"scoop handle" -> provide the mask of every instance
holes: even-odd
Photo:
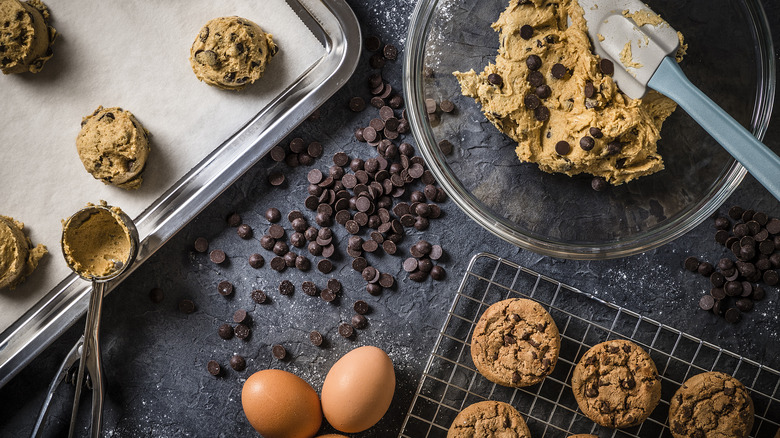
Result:
[[[690,82],[672,57],[665,57],[647,85],[658,91],[676,102],[729,153],[739,162],[776,198],[780,201],[780,158],[765,145],[759,141],[746,129]]]

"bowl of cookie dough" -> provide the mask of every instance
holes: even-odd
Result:
[[[417,4],[410,26],[404,65],[404,81],[408,115],[417,144],[433,174],[458,206],[489,231],[518,246],[541,254],[570,259],[598,259],[622,257],[644,252],[676,239],[712,215],[740,183],[747,172],[681,109],[674,110],[659,94],[634,103],[619,91],[609,77],[609,68],[590,52],[589,40],[580,38],[567,23],[572,1],[550,2],[538,0],[421,0]],[[647,4],[682,35],[686,50],[679,64],[690,80],[761,140],[767,130],[775,91],[775,67],[769,27],[760,0],[723,0],[715,4],[707,0],[648,0]]]

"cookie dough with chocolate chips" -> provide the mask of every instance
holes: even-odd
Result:
[[[138,189],[142,182],[142,173],[145,167],[150,151],[149,133],[134,116],[131,112],[118,107],[106,108],[100,106],[93,113],[82,120],[82,127],[76,141],[78,154],[86,170],[95,178],[112,185],[125,189]]]
[[[589,418],[600,425],[615,428],[625,428],[640,424],[650,415],[659,402],[661,394],[661,381],[655,365],[648,353],[632,342],[624,340],[612,340],[598,344],[587,351],[576,366],[572,376],[572,388],[576,400],[583,413]]]
[[[507,403],[496,401],[485,401],[472,404],[459,413],[448,430],[447,438],[497,437],[512,438],[530,438],[531,434],[524,420],[518,411]]]
[[[193,70],[198,79],[216,87],[229,90],[240,90],[262,77],[269,61],[279,51],[270,34],[266,33],[254,22],[237,16],[213,18],[200,31],[191,48],[190,62]]]
[[[7,288],[12,290],[34,271],[42,257],[48,252],[44,244],[33,245],[29,237],[24,234],[24,224],[10,217],[0,216],[0,290]]]
[[[4,75],[27,72],[36,73],[40,71],[45,63],[53,54],[51,47],[57,35],[56,29],[49,25],[50,13],[45,4],[39,0],[22,1],[18,0],[0,0],[0,69]]]
[[[570,176],[582,173],[592,174],[616,185],[663,170],[664,163],[656,148],[663,122],[676,108],[675,102],[652,90],[642,99],[634,100],[621,93],[611,76],[615,65],[593,54],[582,9],[576,0],[547,1],[541,0],[525,1],[511,0],[507,8],[492,26],[500,35],[500,46],[494,64],[490,64],[479,74],[474,71],[454,73],[460,83],[463,94],[474,98],[487,118],[501,131],[517,142],[516,153],[520,161],[537,163],[542,170],[552,173],[564,173]]]
[[[743,438],[749,436],[754,422],[754,405],[745,387],[736,379],[726,374],[718,372],[705,372],[688,379],[672,397],[669,410],[669,426],[673,436],[677,438],[700,437],[726,437]]]
[[[471,355],[477,370],[490,381],[509,387],[523,387],[533,385],[540,382],[553,371],[558,358],[560,347],[560,336],[557,326],[548,312],[539,304],[533,300],[515,298],[501,301],[490,306],[481,317],[474,330],[471,341]]]

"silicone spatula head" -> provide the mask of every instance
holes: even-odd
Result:
[[[635,99],[643,97],[647,90],[648,82],[665,57],[676,52],[680,43],[677,31],[639,0],[579,0],[588,26],[588,31],[596,54],[613,62],[615,67],[614,79],[620,89],[628,96]]]

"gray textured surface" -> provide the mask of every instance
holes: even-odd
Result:
[[[707,287],[707,279],[682,270],[682,262],[689,254],[716,261],[724,250],[712,240],[713,227],[709,220],[675,242],[641,255],[610,261],[575,262],[540,256],[511,246],[473,224],[450,200],[442,206],[444,213],[425,233],[411,232],[400,246],[404,254],[419,237],[444,246],[447,256],[441,263],[447,270],[446,281],[416,284],[400,273],[402,257],[368,257],[381,270],[395,273],[399,285],[376,298],[365,293],[365,283],[349,265],[344,228],[334,225],[340,243],[335,272],[326,276],[314,270],[304,274],[291,269],[281,274],[269,269],[270,252],[264,251],[257,242],[269,225],[262,215],[267,207],[278,206],[285,216],[290,209],[301,209],[312,223],[313,216],[303,206],[308,168],[300,167],[288,173],[285,185],[273,189],[266,181],[268,171],[284,167],[266,158],[254,167],[166,245],[105,300],[102,341],[108,388],[105,428],[107,436],[254,436],[241,410],[240,394],[242,382],[254,371],[271,367],[295,372],[319,390],[329,367],[343,354],[360,345],[376,345],[386,350],[394,362],[398,384],[390,411],[376,427],[358,436],[394,436],[398,431],[431,348],[470,256],[479,251],[490,251],[596,295],[776,368],[780,368],[780,334],[778,289],[768,288],[768,298],[735,327],[696,308],[699,297]],[[0,436],[22,436],[29,433],[50,378],[84,326],[80,322],[0,391]],[[368,146],[353,140],[353,129],[366,125],[376,110],[353,114],[346,107],[347,99],[356,94],[367,96],[364,83],[370,71],[365,53],[353,79],[322,107],[320,120],[306,122],[291,135],[322,142],[326,153],[314,166],[326,170],[334,153],[341,150],[366,159],[373,153]],[[386,0],[370,3],[348,0],[362,23],[364,35],[377,34],[384,41],[403,47],[408,22],[414,5],[412,0]],[[780,205],[749,175],[721,211],[736,203],[780,217]],[[219,339],[215,330],[239,308],[249,309],[254,321],[252,337],[248,341]],[[336,326],[352,316],[351,304],[359,298],[370,303],[369,328],[359,332],[354,340],[345,340],[336,333]],[[346,289],[337,303],[329,304],[300,292],[300,282],[310,279],[321,286],[330,277],[339,277]],[[240,373],[230,370],[217,380],[206,372],[205,363],[213,358],[226,367],[231,354],[240,353],[248,359],[248,370]],[[218,267],[190,249],[198,236],[208,237],[212,248],[224,248],[231,262]],[[255,239],[244,241],[224,223],[227,213],[238,212],[255,231]],[[774,45],[780,45],[780,4],[763,1],[775,30]],[[777,150],[780,143],[780,116],[774,117],[765,141]],[[392,85],[400,87],[401,62],[389,62],[383,73]],[[268,291],[272,302],[258,307],[251,300],[248,293],[257,287]],[[227,299],[216,293],[216,284],[225,278],[235,284],[236,294]],[[308,342],[307,333],[316,328],[328,338],[325,348],[318,349]],[[279,296],[277,287],[281,279],[291,279],[298,288],[292,297]],[[292,359],[282,362],[272,359],[270,345],[285,344]],[[178,312],[177,303],[185,296],[194,300],[198,310],[189,316]],[[256,251],[266,257],[266,265],[258,271],[247,266],[247,256]],[[154,286],[164,289],[165,299],[154,305],[147,295]]]

